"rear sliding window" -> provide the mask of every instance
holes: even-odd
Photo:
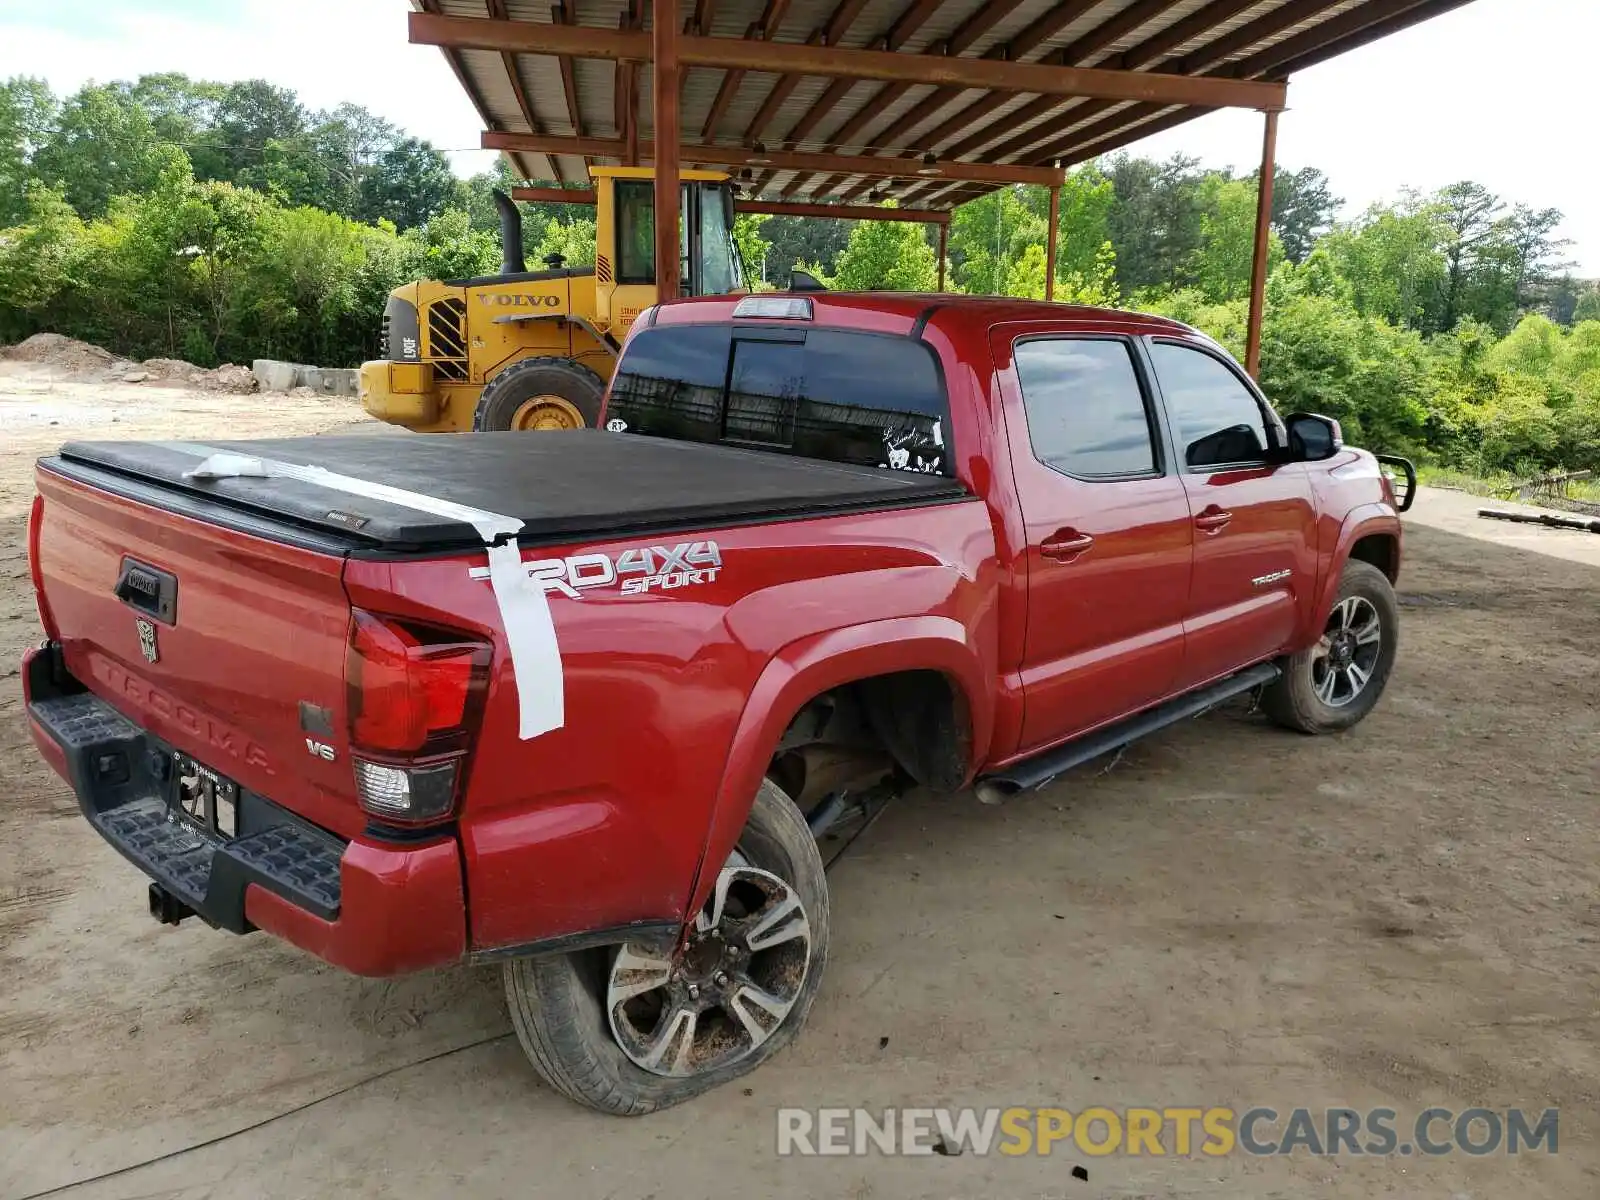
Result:
[[[909,338],[828,330],[706,325],[641,330],[631,341],[612,382],[607,424],[612,430],[691,441],[726,444],[853,464],[952,476],[948,442],[950,426],[946,391],[930,348]]]

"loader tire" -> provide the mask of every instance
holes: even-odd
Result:
[[[474,413],[473,426],[474,431],[556,431],[597,426],[605,384],[597,373],[567,358],[540,357],[525,359],[507,367],[485,385]]]

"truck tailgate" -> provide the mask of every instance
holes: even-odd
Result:
[[[64,477],[42,466],[36,475],[43,506],[38,552],[46,605],[59,632],[66,664],[73,675],[134,722],[214,771],[326,828],[350,837],[363,826],[348,762],[326,760],[313,747],[347,726],[344,673],[350,611],[342,583],[343,557],[215,526]]]

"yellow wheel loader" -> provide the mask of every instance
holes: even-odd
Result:
[[[594,267],[567,268],[553,255],[539,272],[524,269],[520,214],[512,200],[497,191],[504,259],[500,275],[411,283],[392,291],[383,317],[382,358],[361,365],[359,397],[373,417],[423,432],[479,430],[563,430],[596,425],[603,388],[611,375],[622,340],[638,315],[658,300],[654,264],[653,172],[649,168],[593,167],[597,233]],[[680,172],[683,295],[726,294],[746,287],[733,239],[734,193],[725,173],[689,170]]]

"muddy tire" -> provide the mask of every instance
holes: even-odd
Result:
[[[474,414],[473,427],[475,431],[550,430],[597,426],[605,383],[594,371],[566,358],[541,357],[522,360],[504,369],[484,387]]]
[[[1284,674],[1264,691],[1261,708],[1278,724],[1310,735],[1346,730],[1361,721],[1379,701],[1393,668],[1398,645],[1399,623],[1398,607],[1391,583],[1379,569],[1365,562],[1351,561],[1346,565],[1321,637],[1314,645],[1283,660]]]
[[[696,920],[687,950],[671,955],[637,944],[506,962],[503,971],[509,1012],[521,1045],[535,1069],[555,1089],[584,1106],[619,1115],[640,1115],[676,1104],[748,1073],[795,1038],[821,985],[829,944],[829,911],[824,869],[814,838],[792,800],[772,782],[764,781],[736,850],[720,874],[716,892]]]

